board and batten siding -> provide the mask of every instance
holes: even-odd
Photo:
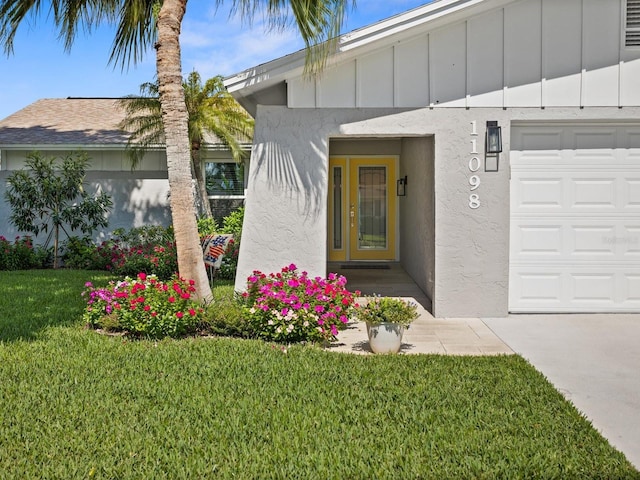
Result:
[[[625,0],[521,0],[443,27],[431,29],[428,24],[416,27],[415,35],[395,43],[382,45],[372,52],[351,57],[348,52],[315,79],[296,77],[288,79],[288,106],[292,108],[433,107],[551,107],[640,106],[640,89],[634,79],[640,78],[640,47],[625,47]]]

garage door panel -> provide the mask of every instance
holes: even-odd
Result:
[[[640,308],[640,274],[636,273],[630,273],[625,275],[624,280],[624,298],[627,303],[630,304],[636,305]]]
[[[615,248],[616,244],[606,240],[616,235],[616,225],[610,224],[596,226],[596,225],[583,226],[579,225],[572,225],[569,227],[571,240],[565,253],[569,256],[574,256],[581,257],[588,256],[590,260],[599,259],[603,257],[608,258],[614,258],[616,253]]]
[[[512,218],[510,253],[510,260],[512,264],[534,261],[549,260],[554,262],[563,261],[623,261],[627,260],[640,261],[640,218],[632,225],[627,224],[624,219],[607,219],[591,220],[588,224],[582,219],[563,218],[554,220],[541,220],[529,217]]]
[[[623,193],[623,200],[625,209],[640,209],[640,178],[625,177],[624,180],[622,189]]]
[[[640,213],[640,172],[635,176],[622,171],[605,173],[600,171],[588,172],[567,170],[563,171],[556,167],[554,172],[543,172],[523,170],[512,171],[512,210],[513,214],[534,212],[588,214],[613,214]]]
[[[516,227],[515,234],[512,240],[512,256],[518,257],[537,256],[542,256],[546,258],[554,256],[560,256],[562,252],[562,226],[557,224],[553,225],[531,225],[525,224]]]
[[[513,179],[519,183],[519,187],[516,195],[513,200],[517,209],[522,211],[553,210],[561,211],[562,207],[563,189],[563,181],[562,177],[548,175],[547,177],[526,175]]]
[[[595,125],[583,126],[558,125],[512,128],[511,151],[511,232],[510,255],[510,310],[516,312],[627,312],[640,311],[640,126],[617,126]]]
[[[542,265],[537,267],[519,268],[511,268],[509,289],[518,300],[510,305],[510,311],[517,313],[522,312],[635,312],[640,308],[640,274],[628,271],[611,272],[609,266],[584,266],[578,269],[574,266],[548,266]]]
[[[572,188],[570,189],[571,199],[571,203],[570,208],[582,208],[611,210],[615,210],[617,201],[616,188],[616,178],[584,178],[573,178],[569,179]]]

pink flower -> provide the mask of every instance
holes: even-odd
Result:
[[[189,311],[188,311],[191,316],[195,316],[197,312],[193,309],[189,309]]]
[[[148,276],[144,273],[142,272],[138,274],[138,277],[141,281],[145,281],[147,277]]]
[[[151,307],[149,305],[145,305],[144,307],[144,311],[149,311]]]
[[[177,312],[176,313],[176,317],[179,318],[183,318],[184,314],[183,312],[179,311]]]
[[[170,303],[174,303],[176,301],[175,297],[172,296],[168,298],[168,302]]]
[[[336,336],[338,335],[338,331],[335,325],[331,325],[331,331],[332,335]]]

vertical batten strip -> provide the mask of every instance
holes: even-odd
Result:
[[[469,51],[470,27],[470,23],[467,19],[465,22],[465,108],[470,109],[470,96],[469,87],[471,82],[469,77],[470,73],[469,58]]]
[[[541,54],[540,73],[541,82],[540,89],[541,94],[540,101],[540,107],[545,109],[546,93],[546,75],[547,71],[545,63],[545,48],[546,46],[544,30],[545,23],[544,18],[545,13],[544,10],[544,0],[539,0],[540,6],[540,31],[541,35],[540,44],[540,56]]]
[[[503,86],[502,93],[502,108],[506,110],[507,104],[507,92],[508,88],[507,83],[507,76],[506,53],[506,12],[505,7],[501,8],[502,22],[502,69],[503,77],[502,82]]]
[[[584,0],[581,0],[580,4],[581,12],[581,23],[580,21],[581,33],[580,31],[581,39],[580,45],[581,51],[580,86],[579,108],[582,108],[585,106],[585,93],[586,71],[586,66],[585,25]]]
[[[425,107],[430,106],[432,97],[431,92],[431,83],[430,78],[431,74],[430,53],[430,36],[428,33],[425,37],[426,43],[425,53],[427,56],[427,73],[425,81],[426,81],[427,99]]]
[[[354,95],[355,108],[361,108],[361,90],[359,84],[359,79],[361,78],[360,69],[360,62],[357,56],[354,60],[354,90],[355,88]]]
[[[392,49],[392,107],[396,108],[398,104],[398,88],[396,80],[397,76],[398,69],[397,60],[397,51],[396,53],[397,44],[395,44],[391,47]]]
[[[433,87],[433,78],[432,80],[433,72],[433,67],[432,63],[433,53],[431,50],[432,46],[431,38],[430,40],[431,33],[429,33],[427,39],[428,37],[427,53],[428,51],[428,80],[429,100],[428,98],[429,103],[429,107],[433,108],[434,106],[433,100],[434,96]]]
[[[625,36],[626,34],[626,5],[628,0],[620,0],[621,13],[620,26],[620,32],[621,42],[620,47],[618,50],[618,69],[617,67],[618,75],[618,108],[622,108],[622,101],[623,79],[623,68],[622,51],[626,42]]]

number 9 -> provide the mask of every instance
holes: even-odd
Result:
[[[473,191],[477,189],[480,185],[481,181],[479,176],[478,175],[474,175],[469,178],[469,183],[471,186],[471,191]]]

